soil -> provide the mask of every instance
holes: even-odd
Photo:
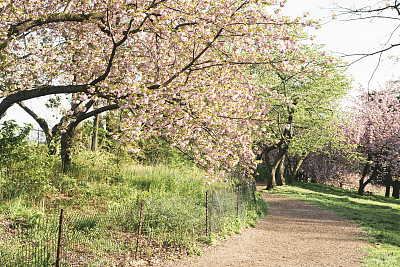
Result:
[[[216,245],[209,248],[200,256],[195,256],[182,260],[171,262],[166,266],[190,266],[194,267],[237,266],[269,266],[296,266],[319,266],[363,266],[360,259],[366,255],[365,247],[369,246],[368,242],[360,240],[367,237],[367,233],[360,229],[357,225],[342,217],[331,212],[320,209],[310,204],[278,195],[262,193],[262,197],[266,200],[269,206],[269,215],[260,221],[256,228],[244,229],[241,235],[234,235]]]

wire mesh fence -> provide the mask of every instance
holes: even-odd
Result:
[[[196,242],[203,240],[212,233],[220,233],[228,220],[245,220],[246,211],[251,205],[255,205],[254,184],[221,190],[207,190],[203,203],[197,203],[193,200],[187,199],[177,202],[162,200],[140,201],[123,207],[111,208],[101,212],[85,213],[79,214],[62,211],[57,215],[51,215],[19,221],[1,220],[0,251],[0,266],[128,266],[144,264],[154,264],[176,254],[187,254]]]
[[[42,129],[38,129],[32,128],[27,137],[27,141],[30,142],[40,144],[45,144],[46,142],[46,137],[45,133]],[[2,128],[4,124],[2,123],[0,123],[0,128]],[[23,129],[23,127],[18,127],[19,129]]]

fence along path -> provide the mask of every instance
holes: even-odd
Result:
[[[166,258],[176,256],[177,251],[184,255],[190,244],[194,240],[203,239],[211,233],[219,233],[225,220],[232,219],[239,219],[244,220],[246,209],[255,204],[255,184],[221,190],[208,190],[204,197],[204,203],[191,203],[190,198],[173,203],[161,200],[143,201],[129,204],[125,207],[112,208],[102,213],[97,212],[84,214],[76,214],[61,210],[60,215],[51,215],[19,221],[11,221],[0,217],[0,266],[133,266],[153,264],[159,265]],[[183,215],[174,211],[189,208],[193,209],[196,213]]]
[[[291,199],[277,195],[262,193],[262,197],[269,203],[269,213],[267,217],[260,221],[257,227],[244,230],[241,235],[235,235],[218,245],[210,249],[201,256],[171,263],[167,266],[211,266],[249,266],[253,267],[264,266],[297,266],[361,266],[360,259],[367,253],[361,249],[370,245],[359,238],[366,237],[366,233],[346,219],[329,211],[322,210],[314,206],[301,201]]]

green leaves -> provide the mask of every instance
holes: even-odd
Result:
[[[14,119],[9,121],[5,121],[2,128],[0,130],[0,166],[4,165],[8,166],[11,162],[21,160],[27,156],[23,153],[21,153],[22,149],[21,149],[24,145],[26,141],[25,141],[29,134],[32,128],[32,125],[27,125],[21,128],[16,123]]]

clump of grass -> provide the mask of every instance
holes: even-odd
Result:
[[[368,249],[369,254],[365,261],[368,266],[400,266],[400,201],[393,199],[375,195],[359,196],[355,191],[349,191],[325,185],[309,183],[296,183],[290,186],[285,186],[277,188],[274,192],[280,194],[290,197],[306,201],[320,207],[334,212],[352,220],[361,226],[367,231],[371,233],[371,238],[369,241],[377,245],[373,248]]]

